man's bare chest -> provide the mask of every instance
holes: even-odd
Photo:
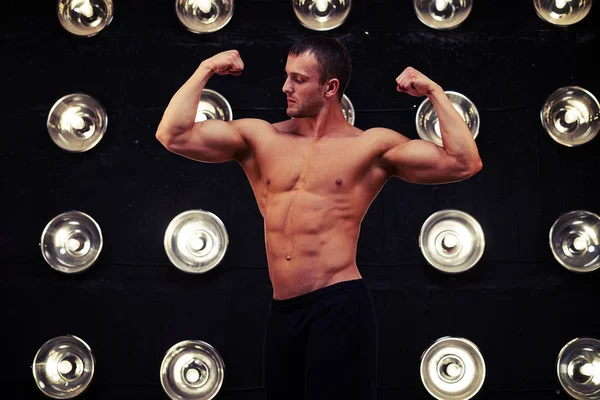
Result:
[[[337,192],[349,190],[358,184],[364,176],[373,166],[376,160],[376,155],[364,146],[360,147],[357,142],[353,143],[349,140],[339,139],[338,143],[332,140],[327,143],[290,143],[280,142],[263,150],[263,154],[259,154],[258,161],[262,178],[269,191],[282,192],[301,190],[320,193]]]

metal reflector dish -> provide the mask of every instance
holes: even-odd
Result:
[[[101,251],[103,244],[103,237],[99,226],[93,218],[81,211],[69,211],[54,217],[46,226],[41,235],[40,247],[45,261],[55,270],[66,273],[76,273],[87,269],[95,263]]]
[[[550,230],[549,236],[550,246],[555,259],[563,266],[568,269],[575,272],[590,272],[600,268],[600,217],[596,214],[582,210],[568,212],[563,214],[556,219]]]
[[[113,4],[112,0],[58,0],[58,18],[61,25],[69,32],[77,36],[90,37],[95,35],[109,25],[113,18]]]
[[[590,10],[592,5],[592,0],[533,0],[534,5],[537,15],[545,21],[558,26],[565,26],[574,24],[586,17]]]
[[[348,16],[351,8],[351,0],[292,0],[295,14],[301,24],[309,29],[317,31],[324,31],[331,30],[338,27],[344,23]]]
[[[432,102],[427,97],[420,105],[416,114],[416,129],[418,134],[421,139],[433,142],[439,146],[443,146],[439,120],[435,109]],[[470,130],[474,139],[478,136],[480,122],[479,113],[473,102],[465,96],[457,92],[451,91],[444,91],[455,109],[465,122]]]
[[[225,255],[229,241],[227,232],[223,223],[215,214],[202,210],[190,210],[177,215],[169,224],[164,237],[164,244],[165,250],[171,262],[178,268],[185,272],[192,273],[205,273],[217,266]]]
[[[216,119],[226,121],[231,121],[233,118],[232,108],[226,98],[216,91],[209,89],[203,89],[201,97],[199,102],[195,119],[195,122],[200,122],[211,119]]]
[[[234,0],[176,0],[175,5],[177,17],[184,26],[190,31],[197,34],[209,33],[217,31],[224,27],[232,18],[234,10]]]
[[[224,378],[224,362],[216,350],[207,343],[195,340],[186,340],[178,343],[170,348],[165,355],[161,365],[160,376],[162,387],[172,400],[209,400],[214,398],[221,388]]]
[[[88,386],[94,376],[95,359],[89,346],[81,339],[72,335],[66,335],[53,338],[42,345],[35,355],[32,367],[34,379],[39,389],[46,395],[55,399],[67,399],[75,397],[82,393]]]
[[[349,124],[354,125],[355,117],[355,113],[354,108],[349,98],[344,94],[341,101],[341,106],[344,117]]]
[[[557,363],[557,372],[558,378],[563,388],[572,398],[580,400],[596,400],[600,399],[600,340],[589,338],[576,338],[567,343],[561,350],[558,356]]]
[[[472,398],[481,388],[485,379],[486,371],[484,360],[476,345],[467,339],[454,337],[442,337],[432,344],[421,356],[420,372],[422,381],[428,392],[434,397],[441,400],[464,400]]]
[[[479,223],[470,215],[461,211],[448,209],[436,212],[427,219],[422,226],[419,238],[419,245],[426,260],[434,267],[441,271],[448,273],[456,273],[463,272],[471,268],[480,260],[485,248],[485,240],[483,231]]]
[[[53,106],[50,111],[47,120],[47,129],[52,140],[60,147],[65,150],[72,152],[84,152],[94,147],[102,138],[107,128],[108,120],[106,112],[103,106],[96,100],[89,95],[78,93],[67,95],[58,100]]]
[[[600,129],[600,104],[594,95],[585,89],[575,86],[567,86],[555,90],[546,100],[540,112],[541,120],[543,127],[553,140],[565,146],[571,147],[581,145],[586,143],[593,139],[598,133]]]
[[[457,27],[466,20],[470,13],[472,8],[472,0],[413,0],[413,5],[417,16],[420,21],[427,26],[434,29],[443,30],[453,29]]]

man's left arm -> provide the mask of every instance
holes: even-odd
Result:
[[[414,68],[409,67],[396,79],[398,91],[407,93],[413,96],[427,96],[432,103],[438,115],[443,146],[441,147],[432,142],[420,139],[403,141],[383,154],[382,163],[390,167],[394,175],[413,183],[434,184],[455,182],[467,179],[481,170],[482,164],[477,147],[471,132],[446,95],[441,87]]]

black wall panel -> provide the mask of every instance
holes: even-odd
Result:
[[[255,117],[274,122],[285,119],[285,98],[281,90],[287,51],[295,40],[314,33],[298,24],[289,1],[237,0],[233,19],[220,31],[206,35],[191,34],[177,20],[172,0],[115,0],[115,18],[99,35],[86,39],[69,34],[58,23],[55,1],[3,3],[2,43],[4,93],[1,106],[3,211],[0,241],[3,363],[3,393],[14,393],[6,398],[44,399],[34,383],[30,366],[36,351],[47,339],[64,334],[75,334],[89,343],[97,359],[96,376],[81,399],[165,399],[158,373],[164,352],[179,340],[196,339],[211,343],[226,363],[225,381],[217,399],[263,399],[261,369],[262,335],[271,288],[268,275],[261,216],[244,172],[236,163],[202,164],[169,153],[153,136],[170,98],[203,60],[222,50],[238,49],[247,67],[241,77],[213,76],[207,86],[228,98],[236,118]],[[555,360],[562,346],[577,336],[599,337],[600,274],[578,275],[564,269],[553,257],[548,242],[549,229],[558,215],[578,208],[598,213],[599,138],[573,149],[555,143],[542,128],[539,113],[546,96],[561,86],[578,85],[600,96],[597,62],[599,14],[596,4],[579,24],[561,29],[538,18],[531,1],[475,0],[471,16],[455,31],[430,30],[417,19],[410,1],[355,0],[348,20],[340,28],[324,33],[340,39],[348,48],[353,61],[353,75],[347,93],[356,110],[356,126],[363,129],[381,125],[416,139],[415,112],[422,99],[395,92],[395,78],[407,65],[419,69],[446,89],[464,93],[480,111],[481,129],[476,140],[485,168],[467,181],[444,185],[413,185],[394,178],[387,183],[364,218],[356,261],[373,294],[379,322],[379,394],[381,399],[430,399],[419,378],[420,355],[433,341],[443,336],[463,336],[478,345],[486,361],[487,377],[477,399],[567,399],[555,375]],[[485,254],[471,271],[453,276],[441,274],[426,263],[416,242],[421,225],[430,214],[449,207],[468,212],[481,223],[486,237]],[[190,276],[172,267],[163,249],[163,235],[169,221],[180,212],[200,207],[219,215],[229,231],[230,247],[220,266],[206,275]],[[76,276],[60,274],[46,265],[39,248],[40,234],[51,218],[67,210],[81,210],[92,216],[101,227],[106,242],[94,267]],[[109,116],[108,130],[100,143],[90,151],[78,154],[67,153],[52,143],[44,124],[54,101],[71,92],[85,92],[102,102]]]

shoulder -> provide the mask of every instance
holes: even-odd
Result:
[[[264,120],[253,118],[244,118],[231,121],[229,123],[242,137],[248,144],[254,143],[258,140],[266,136],[270,136],[269,133],[275,133],[277,130],[272,124]]]
[[[294,132],[296,125],[294,120],[292,119],[287,119],[289,120],[280,121],[273,124],[274,129],[278,132]]]
[[[266,121],[260,119],[254,118],[242,118],[244,119],[239,119],[231,121],[230,120],[230,124],[241,132],[246,134],[246,132],[251,133],[257,130],[274,129],[273,125]]]
[[[272,123],[264,120],[253,118],[244,118],[230,121],[230,124],[242,133],[249,135],[259,134],[268,132],[275,133],[293,131],[294,127],[293,120],[289,120]]]
[[[229,122],[230,126],[234,127],[246,144],[246,151],[244,155],[244,158],[254,155],[266,146],[273,142],[273,139],[281,132],[282,128],[279,123],[273,124],[265,120],[254,118],[246,118],[234,120]]]
[[[398,132],[391,129],[379,127],[376,127],[365,130],[363,135],[379,147],[382,152],[382,154],[391,149],[405,143],[410,141],[411,139]]]
[[[399,147],[411,141],[410,139],[396,131],[386,128],[376,127],[365,130],[364,134],[368,139],[373,147],[376,149],[376,163],[377,167],[385,171],[388,176],[393,176],[395,172],[394,168],[388,160],[391,150]]]

